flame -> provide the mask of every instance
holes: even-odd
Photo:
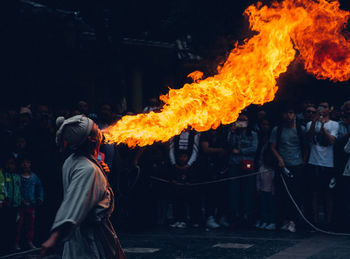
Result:
[[[165,103],[160,113],[153,112],[131,116],[124,116],[120,121],[104,130],[107,141],[117,143],[127,143],[130,147],[150,145],[156,141],[166,142],[173,136],[180,134],[184,129],[191,127],[199,132],[217,128],[221,124],[228,124],[234,122],[241,111],[250,104],[263,104],[273,100],[278,87],[276,81],[280,74],[286,72],[289,64],[297,57],[302,61],[307,72],[314,74],[319,79],[329,79],[335,81],[344,81],[350,78],[350,43],[342,33],[346,25],[350,12],[338,9],[340,5],[338,1],[314,0],[286,0],[282,2],[273,2],[269,7],[259,2],[255,5],[251,5],[245,10],[245,14],[249,17],[250,29],[256,32],[255,36],[245,40],[242,45],[236,45],[229,55],[223,66],[219,67],[216,75],[203,79],[203,73],[198,71],[194,72],[189,75],[194,81],[190,84],[186,84],[179,90],[170,89],[168,94],[159,98]]]

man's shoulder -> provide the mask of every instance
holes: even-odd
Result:
[[[339,122],[331,120],[330,120],[324,125],[326,125],[331,128],[339,128],[339,124],[340,126]]]

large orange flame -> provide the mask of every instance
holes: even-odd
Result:
[[[241,110],[251,104],[262,104],[273,100],[277,89],[276,80],[280,74],[286,72],[288,66],[295,58],[298,50],[298,57],[303,61],[305,69],[320,79],[329,79],[335,81],[344,81],[350,78],[350,42],[343,36],[342,31],[346,25],[350,12],[338,9],[340,5],[338,1],[314,0],[286,0],[280,3],[275,2],[268,6],[263,6],[260,2],[247,8],[244,13],[249,16],[250,28],[258,33],[232,50],[223,66],[218,68],[218,73],[214,76],[202,79],[203,73],[195,72],[189,75],[195,81],[191,84],[186,84],[179,90],[170,89],[168,94],[160,97],[165,104],[160,113],[153,112],[124,117],[114,125],[104,130],[107,141],[117,143],[126,143],[130,146],[142,146],[149,145],[157,141],[165,142],[190,126],[198,131],[203,131],[216,128],[221,124],[228,124],[236,120]]]

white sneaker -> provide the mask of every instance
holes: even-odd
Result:
[[[259,228],[261,223],[260,220],[258,220],[255,225],[256,228]]]
[[[281,227],[281,230],[286,231],[288,231],[289,223],[287,223]]]
[[[288,225],[288,226],[287,230],[293,233],[296,232],[296,227],[294,222],[292,221],[290,221]]]
[[[21,246],[20,248],[19,244],[15,244],[15,250],[19,251],[20,249],[21,251]]]
[[[179,223],[178,221],[174,223],[169,225],[169,226],[173,228],[177,228],[180,223],[180,221]]]
[[[261,223],[261,224],[258,228],[262,229],[266,229],[264,228],[268,225],[266,224],[268,223],[265,222]]]
[[[276,224],[275,223],[272,223],[268,224],[265,228],[265,230],[276,230]]]
[[[218,223],[223,227],[229,227],[230,225],[230,224],[225,217],[221,217]]]
[[[197,228],[201,227],[200,226],[198,223],[194,223],[193,222],[192,227]]]
[[[217,228],[221,227],[220,226],[215,220],[213,216],[209,216],[206,222],[206,227],[213,229]]]
[[[178,223],[177,228],[183,228],[181,229],[187,228],[187,224],[184,222],[179,222],[179,225]]]

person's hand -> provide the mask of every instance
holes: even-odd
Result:
[[[237,149],[235,147],[232,152],[232,153],[237,155],[238,154],[241,152]]]
[[[278,166],[282,168],[285,168],[285,164],[283,160],[284,159],[279,159],[278,162]]]
[[[320,118],[320,112],[318,111],[313,115],[312,120],[314,122],[318,121]]]
[[[107,173],[107,174],[111,172],[107,164],[103,161],[99,161],[100,166],[101,166],[105,173]]]

